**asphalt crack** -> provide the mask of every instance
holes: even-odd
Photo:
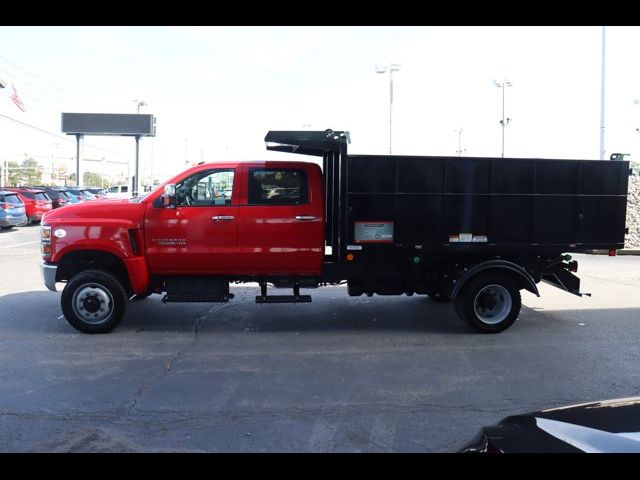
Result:
[[[186,351],[195,346],[199,338],[200,328],[205,319],[212,313],[217,310],[219,310],[229,304],[225,304],[215,305],[204,314],[197,318],[193,331],[193,340],[175,353],[167,362],[164,369],[161,374],[154,379],[142,385],[138,390],[130,405],[126,409],[126,416],[130,415],[132,411],[136,407],[146,391],[154,385],[162,381],[172,370],[174,365],[178,359],[184,355]]]

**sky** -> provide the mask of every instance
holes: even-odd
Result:
[[[505,132],[505,157],[599,159],[602,27],[137,27],[123,27],[0,27],[0,77],[8,86],[0,91],[0,161],[33,158],[44,164],[64,163],[73,171],[76,138],[61,134],[61,112],[136,113],[136,100],[146,102],[139,112],[156,115],[158,136],[141,140],[141,175],[162,180],[184,169],[186,164],[203,160],[316,159],[265,150],[264,135],[270,130],[348,130],[351,135],[350,154],[388,154],[389,148],[390,74],[376,74],[376,66],[401,65],[393,75],[393,153],[403,155],[458,155],[496,157],[501,156],[503,91],[494,85],[494,80],[511,82],[504,92],[505,117],[511,118]],[[640,44],[640,27],[606,27],[605,158],[616,151],[640,158],[640,61],[636,53]],[[103,157],[108,168],[121,168],[136,157],[134,139],[122,137],[85,137],[83,170],[99,171]],[[10,100],[13,86],[28,111],[23,112]]]

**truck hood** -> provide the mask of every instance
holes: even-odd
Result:
[[[110,223],[114,221],[122,221],[123,224],[127,224],[129,228],[142,228],[144,217],[144,213],[146,206],[145,202],[135,202],[128,200],[112,200],[98,200],[69,205],[56,209],[46,213],[42,221],[43,224],[58,224],[62,223],[71,224],[94,224],[98,222],[106,220]]]

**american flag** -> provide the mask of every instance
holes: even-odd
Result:
[[[22,101],[18,96],[18,94],[16,89],[14,85],[12,84],[13,93],[11,95],[11,99],[14,103],[21,111],[26,112],[26,108]]]

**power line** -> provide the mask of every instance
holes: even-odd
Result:
[[[1,68],[0,71],[12,76],[36,90],[53,99],[63,104],[71,106],[75,109],[76,105],[71,104],[71,103],[54,96],[42,90],[31,83],[16,75]]]
[[[0,113],[0,117],[2,117],[22,125],[36,130],[46,134],[54,136],[60,139],[62,139],[66,141],[71,141],[70,139],[54,133],[32,125],[23,122],[14,118],[1,114]]]
[[[77,97],[52,83],[32,73],[20,66],[4,57],[0,55],[0,59],[1,59],[10,64],[39,80],[44,82],[71,97],[83,103],[92,107],[99,111],[103,110],[103,109]]]
[[[12,121],[27,127],[55,137],[64,140],[68,142],[74,141],[68,137],[59,135],[55,133],[49,131],[26,123],[11,117],[1,114],[0,113],[0,117],[5,118]],[[99,147],[91,144],[85,143],[84,145],[90,148],[107,152],[112,153],[123,156],[129,156],[127,154],[109,149],[103,147]]]

